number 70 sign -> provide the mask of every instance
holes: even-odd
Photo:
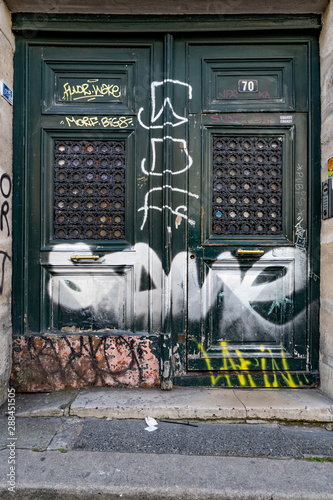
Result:
[[[242,79],[243,80],[238,80],[238,92],[258,92],[258,80]]]

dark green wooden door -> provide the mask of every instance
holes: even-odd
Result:
[[[27,284],[25,328],[27,332],[148,332],[160,329],[161,294],[151,297],[151,289],[160,290],[161,272],[149,256],[149,242],[158,247],[162,246],[159,234],[150,235],[151,217],[143,224],[144,217],[139,208],[145,206],[146,189],[141,170],[141,158],[150,161],[150,132],[137,124],[138,109],[147,110],[150,106],[149,87],[155,73],[161,73],[161,44],[152,42],[125,41],[112,43],[71,44],[56,46],[48,44],[29,47],[28,88],[29,104],[27,135],[28,140],[26,236],[27,242]],[[160,193],[152,192],[150,203],[157,204]]]
[[[17,330],[25,334],[90,332],[94,335],[140,334],[158,339],[162,379],[182,384],[276,387],[310,385],[316,380],[318,319],[316,305],[318,287],[310,279],[317,275],[313,269],[314,240],[309,229],[314,227],[314,162],[313,81],[313,43],[309,38],[257,36],[201,36],[166,34],[131,38],[92,37],[90,43],[83,39],[34,41],[20,45],[18,54],[26,73],[26,89],[22,99],[28,116],[22,128],[25,140],[21,158],[24,169],[22,188],[24,213],[20,236],[22,257],[15,273],[16,286],[15,305]]]
[[[199,194],[199,198],[189,197],[189,217],[194,223],[189,225],[188,294],[188,371],[211,371],[211,383],[220,385],[273,386],[285,385],[293,387],[308,382],[306,377],[288,374],[306,371],[308,360],[307,288],[308,284],[308,169],[309,161],[307,45],[287,46],[268,42],[264,44],[188,43],[188,75],[193,87],[193,98],[190,103],[191,120],[189,132],[190,146],[195,162],[189,173],[189,190]]]

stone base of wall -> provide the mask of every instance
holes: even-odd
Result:
[[[143,336],[101,336],[73,334],[64,336],[54,335],[29,336],[21,337],[13,341],[13,365],[11,379],[12,385],[20,392],[49,392],[67,389],[76,389],[86,387],[118,386],[141,387],[154,387],[160,384],[157,348],[157,338],[150,339]]]
[[[331,367],[323,362],[321,362],[320,365],[320,390],[325,394],[328,396],[333,398],[333,367]]]

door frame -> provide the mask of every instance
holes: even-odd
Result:
[[[34,14],[13,14],[13,31],[16,35],[15,78],[13,195],[13,337],[19,337],[24,335],[25,316],[22,306],[25,302],[27,291],[24,287],[24,256],[26,251],[25,232],[25,210],[27,175],[23,168],[26,158],[24,142],[27,119],[27,96],[25,91],[27,75],[27,47],[36,44],[55,44],[66,38],[65,33],[72,33],[83,40],[87,31],[93,37],[106,36],[110,33],[143,33],[147,34],[164,33],[166,42],[165,57],[172,62],[172,37],[166,33],[215,34],[221,36],[237,35],[246,39],[246,32],[257,32],[259,39],[262,32],[270,35],[278,41],[300,41],[308,43],[308,56],[310,87],[309,102],[309,159],[309,200],[308,225],[309,250],[311,267],[309,271],[309,283],[307,300],[309,305],[309,349],[310,353],[308,361],[310,385],[318,383],[319,349],[319,280],[313,278],[319,276],[320,250],[320,161],[320,111],[319,56],[318,39],[321,26],[320,15],[275,15],[247,16],[243,15],[217,16],[121,16],[101,15],[96,17],[89,15],[64,15],[58,14],[38,17]],[[188,375],[183,366],[176,368],[174,357],[170,355],[172,348],[177,347],[177,354],[181,357],[185,356],[184,330],[182,324],[173,324],[165,312],[164,319],[166,326],[161,338],[161,350],[160,355],[162,360],[161,379],[167,389],[174,383],[184,385],[216,385],[214,374],[197,373]],[[164,258],[166,263],[170,257],[166,251]],[[164,311],[168,310],[167,303]]]

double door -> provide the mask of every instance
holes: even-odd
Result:
[[[313,296],[311,291],[310,226],[314,219],[309,188],[313,178],[309,56],[309,41],[259,39],[166,36],[119,40],[93,40],[88,46],[82,41],[55,45],[50,41],[29,46],[25,177],[26,181],[24,249],[26,262],[21,327],[24,333],[46,333],[106,335],[140,334],[161,339],[159,354],[169,367],[168,375],[178,383],[255,386],[310,385],[315,365],[310,355],[317,321],[309,318]]]

